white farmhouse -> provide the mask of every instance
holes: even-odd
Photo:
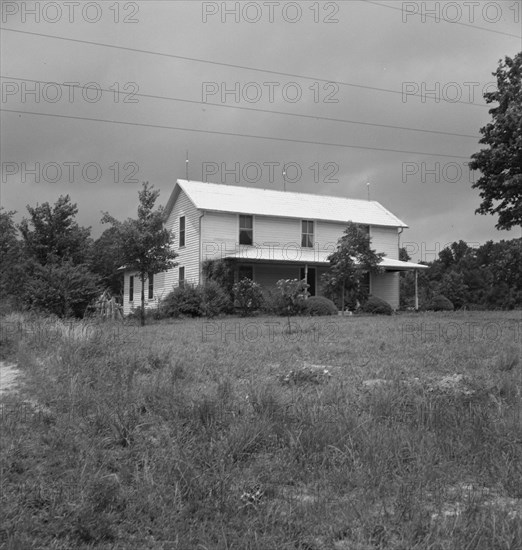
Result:
[[[178,180],[165,208],[166,228],[173,233],[178,265],[170,270],[150,277],[145,286],[145,299],[148,307],[154,306],[175,287],[185,282],[197,284],[203,283],[202,262],[207,259],[230,259],[234,261],[236,281],[246,276],[266,287],[274,286],[279,279],[307,278],[311,295],[320,294],[320,278],[330,265],[327,258],[334,250],[349,221],[359,224],[369,232],[372,248],[387,255],[381,263],[385,273],[368,276],[369,292],[387,301],[396,310],[399,306],[399,271],[425,269],[423,265],[399,261],[399,234],[407,225],[375,201],[357,200],[338,197],[190,181]],[[135,307],[140,305],[141,284],[136,273],[126,271],[124,283],[124,313],[128,314]]]

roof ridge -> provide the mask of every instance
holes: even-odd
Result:
[[[198,183],[206,185],[214,185],[222,187],[246,189],[258,191],[266,191],[284,194],[292,193],[292,194],[318,197],[325,197],[337,199],[342,199],[367,203],[374,203],[384,208],[378,201],[372,200],[354,198],[337,195],[329,195],[296,191],[282,191],[278,189],[262,188],[248,187],[243,185],[227,184],[211,182],[204,182],[196,180],[188,180],[178,179],[177,182],[190,183]]]

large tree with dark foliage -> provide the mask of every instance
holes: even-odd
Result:
[[[9,297],[14,298],[19,294],[19,290],[23,279],[24,272],[21,260],[21,244],[17,238],[17,231],[15,223],[13,219],[15,212],[6,210],[0,206],[0,298],[4,299]]]
[[[102,219],[102,223],[111,223],[115,231],[116,240],[120,253],[120,257],[127,270],[137,272],[141,281],[141,303],[140,314],[141,326],[145,325],[145,281],[150,274],[156,274],[167,270],[176,265],[174,261],[177,255],[172,248],[173,239],[171,234],[164,226],[164,214],[162,206],[154,210],[155,204],[160,192],[145,182],[139,194],[138,218],[120,222],[106,212]]]
[[[26,254],[43,266],[50,261],[70,260],[76,265],[87,262],[92,242],[90,235],[90,228],[80,227],[75,220],[78,209],[76,204],[71,203],[70,196],[60,196],[56,203],[52,206],[47,202],[35,207],[26,206],[30,215],[29,219],[24,218],[19,227],[24,243]]]
[[[477,248],[471,248],[463,241],[455,242],[441,251],[437,260],[428,264],[429,268],[419,273],[419,287],[421,303],[426,304],[436,294],[443,294],[458,308],[509,309],[522,307],[522,279],[520,272],[522,261],[522,238],[504,241],[496,242],[489,241]],[[408,271],[401,281],[401,307],[412,306],[414,293],[414,274]]]
[[[23,240],[23,266],[25,277],[22,288],[22,300],[26,307],[43,311],[63,317],[72,316],[81,317],[89,305],[99,292],[97,277],[91,272],[88,265],[92,241],[90,237],[90,229],[79,226],[75,219],[78,210],[76,204],[71,202],[70,196],[61,196],[53,206],[46,202],[35,207],[27,206],[30,217],[23,219],[19,227]]]
[[[113,296],[122,296],[123,292],[123,277],[122,272],[118,270],[124,263],[118,241],[118,232],[116,227],[110,227],[104,231],[100,237],[93,242],[90,266],[92,271],[99,276],[100,282],[105,289],[109,289]]]
[[[472,186],[479,189],[482,202],[476,212],[482,214],[498,214],[497,229],[508,229],[522,225],[522,51],[512,59],[507,56],[494,74],[497,81],[497,90],[483,94],[487,103],[498,102],[498,106],[489,110],[493,120],[481,129],[482,137],[479,142],[489,147],[472,155],[472,160],[469,165],[472,170],[480,170],[482,176]]]

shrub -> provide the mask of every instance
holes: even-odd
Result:
[[[226,259],[207,259],[202,262],[202,268],[203,274],[207,280],[210,280],[218,283],[221,288],[225,290],[231,299],[233,296],[234,274],[234,268],[232,262]]]
[[[291,316],[301,314],[304,308],[305,297],[307,294],[308,285],[305,280],[291,279],[280,279],[276,284],[279,301],[277,307],[280,311],[279,314]]]
[[[201,290],[201,299],[200,310],[203,315],[210,318],[214,317],[218,315],[231,312],[233,304],[226,290],[222,288],[222,286],[215,281],[209,280]]]
[[[384,300],[378,297],[374,296],[370,296],[366,302],[362,307],[362,311],[366,313],[388,315],[392,315],[393,310],[390,304]]]
[[[439,311],[454,311],[454,305],[449,299],[442,295],[435,295],[429,303],[427,307],[428,310]]]
[[[166,316],[171,317],[178,317],[182,315],[194,317],[201,315],[202,291],[201,287],[185,283],[184,285],[174,288],[165,298],[162,303],[162,309]]]
[[[303,314],[313,316],[333,315],[337,315],[338,310],[334,302],[325,297],[319,296],[309,297],[304,303]]]
[[[264,313],[271,315],[281,315],[282,307],[280,294],[274,290],[276,289],[269,288],[262,290],[263,300],[261,308]]]
[[[97,285],[97,277],[91,273],[86,265],[74,265],[72,261],[50,262],[44,266],[34,262],[28,271],[28,278],[23,289],[23,302],[30,309],[56,315],[60,317],[82,317],[90,303],[99,295],[100,290]]]
[[[247,278],[244,278],[233,286],[233,290],[235,299],[237,302],[243,316],[246,316],[260,309],[263,303],[263,296],[260,285]]]

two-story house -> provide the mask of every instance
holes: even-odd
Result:
[[[372,248],[387,255],[381,263],[385,273],[368,276],[369,289],[372,294],[385,300],[396,309],[399,305],[399,271],[425,269],[423,265],[399,261],[399,235],[407,225],[377,202],[338,197],[190,181],[178,180],[165,208],[166,228],[173,233],[178,265],[170,270],[150,277],[145,286],[146,303],[149,307],[155,305],[175,287],[186,282],[197,284],[203,283],[202,262],[207,259],[234,259],[236,280],[248,277],[266,287],[274,286],[279,279],[307,279],[311,295],[320,294],[320,277],[328,268],[328,257],[334,250],[349,221],[359,224],[369,232]],[[124,291],[124,313],[128,314],[132,308],[140,305],[141,284],[136,273],[125,272]]]

